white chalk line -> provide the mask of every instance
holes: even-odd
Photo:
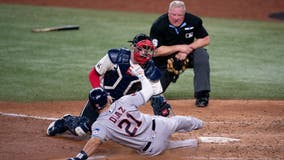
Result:
[[[255,124],[255,122],[243,122],[237,121],[239,122],[227,121],[220,121],[222,122],[218,121],[212,121],[210,122],[206,122],[204,123],[213,124],[241,124],[248,125]]]
[[[38,116],[32,116],[23,114],[19,114],[9,113],[0,112],[0,115],[6,116],[17,117],[31,118],[35,119],[44,120],[48,120],[53,121],[59,119],[57,118],[44,117]]]

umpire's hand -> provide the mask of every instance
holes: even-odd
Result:
[[[175,56],[178,60],[182,61],[186,59],[187,57],[187,53],[183,52],[180,52],[175,55]]]

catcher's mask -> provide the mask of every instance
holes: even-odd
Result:
[[[99,110],[102,110],[106,105],[108,101],[107,102],[107,98],[108,94],[101,88],[95,88],[91,90],[89,94],[89,101],[92,106]]]
[[[136,62],[141,65],[143,65],[152,58],[152,55],[155,49],[155,47],[153,43],[152,42],[150,37],[144,34],[137,34],[132,41],[128,41],[132,43],[134,51],[133,52],[133,57]]]

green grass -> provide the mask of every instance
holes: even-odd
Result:
[[[88,80],[88,73],[91,68],[110,48],[129,47],[128,41],[137,33],[148,33],[152,22],[159,15],[155,14],[144,14],[120,12],[58,8],[0,4],[0,101],[29,101],[74,100],[86,99],[90,86]],[[284,99],[284,68],[283,64],[284,56],[284,23],[280,23],[203,18],[205,25],[211,35],[211,44],[207,48],[210,54],[211,74],[211,97],[225,99]],[[169,98],[193,98],[193,75],[192,70],[188,70],[180,76],[177,83],[171,85],[165,94]],[[76,31],[51,32],[47,33],[32,33],[30,29],[44,27],[65,25],[72,24],[80,25],[80,30]]]

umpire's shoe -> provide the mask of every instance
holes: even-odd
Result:
[[[209,98],[209,92],[211,91],[207,90],[202,90],[204,91],[195,92],[194,97],[195,95],[196,100],[195,105],[198,107],[204,107],[208,106]]]
[[[197,107],[204,107],[208,106],[209,98],[207,97],[200,97],[202,98],[197,98],[195,104]]]
[[[69,115],[64,115],[63,117],[51,123],[47,129],[47,135],[51,136],[55,136],[57,134],[63,133],[68,130],[68,128],[65,124],[64,117],[71,116]]]

